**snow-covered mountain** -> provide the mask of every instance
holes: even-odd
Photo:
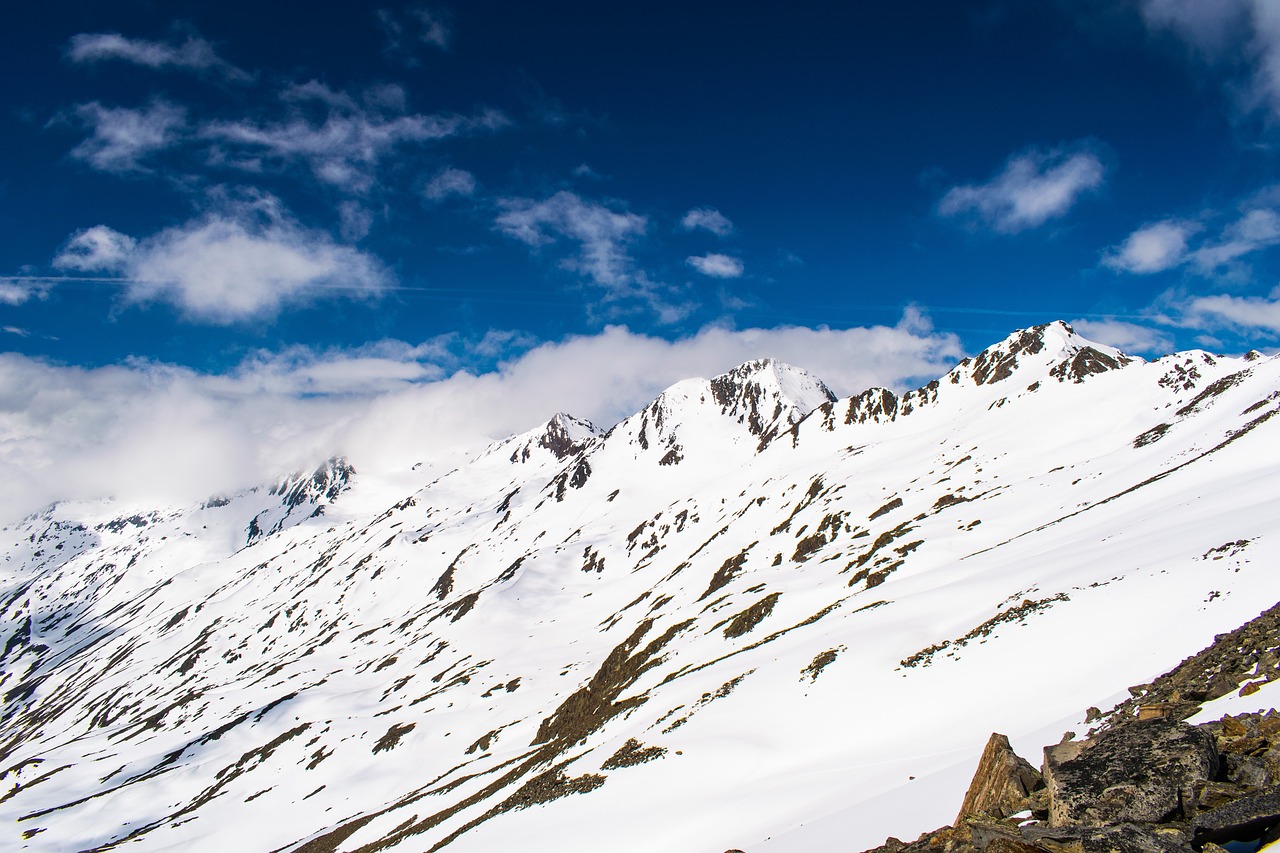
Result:
[[[925,386],[902,396],[878,388],[841,400],[804,371],[766,359],[709,380],[686,380],[605,433],[567,415],[502,442],[410,494],[386,494],[377,515],[344,510],[344,498],[373,486],[341,458],[271,486],[182,508],[62,503],[0,531],[0,799],[5,849],[59,850],[552,851],[854,851],[950,821],[991,730],[1006,731],[1024,756],[1082,726],[1085,708],[1109,704],[1280,599],[1280,357],[1224,358],[1195,350],[1147,362],[1083,339],[1061,322],[1018,332]]]

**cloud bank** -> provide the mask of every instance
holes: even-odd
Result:
[[[255,355],[227,374],[211,375],[176,366],[142,361],[94,369],[68,367],[14,354],[0,355],[0,475],[9,486],[0,495],[0,518],[11,519],[57,499],[115,496],[127,500],[188,502],[259,483],[342,452],[367,476],[401,477],[417,462],[447,464],[454,454],[476,452],[489,441],[532,428],[562,410],[607,426],[639,409],[672,383],[695,375],[712,376],[753,357],[771,356],[807,368],[845,395],[873,385],[907,388],[944,373],[963,353],[955,336],[935,333],[919,315],[910,311],[898,325],[837,330],[796,327],[735,330],[712,327],[682,340],[668,341],[611,325],[598,334],[538,345],[480,375],[457,369],[458,340],[438,339],[416,346],[390,340],[349,351],[315,351],[303,348]],[[472,352],[512,345],[511,336],[496,335],[469,345]]]

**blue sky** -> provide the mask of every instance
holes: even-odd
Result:
[[[772,354],[813,369],[846,394],[866,382],[907,385],[1025,325],[1066,318],[1088,336],[1145,356],[1196,346],[1216,351],[1274,350],[1280,337],[1280,130],[1280,8],[1264,0],[1057,0],[861,4],[335,3],[51,2],[11,9],[0,42],[5,87],[0,112],[0,338],[6,351],[0,385],[8,435],[28,440],[95,400],[115,413],[144,388],[234,387],[237,395],[277,393],[290,400],[374,395],[470,373],[508,377],[548,352],[614,363],[631,347],[654,353],[598,379],[638,390],[593,414],[614,419],[659,383]],[[579,362],[547,366],[547,397],[573,383]],[[42,387],[66,387],[59,403]]]

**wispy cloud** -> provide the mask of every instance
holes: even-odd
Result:
[[[681,219],[681,228],[687,231],[700,229],[708,231],[719,236],[726,236],[733,232],[733,223],[717,209],[709,207],[701,207],[689,210]]]
[[[1186,265],[1202,276],[1233,275],[1237,277],[1247,275],[1248,269],[1243,263],[1248,256],[1280,244],[1280,213],[1269,207],[1245,204],[1241,213],[1233,220],[1210,231],[1203,222],[1177,219],[1168,219],[1142,226],[1127,237],[1123,243],[1104,252],[1102,264],[1116,271],[1137,274],[1158,273]],[[1206,234],[1197,244],[1191,238]]]
[[[687,258],[686,262],[701,274],[711,277],[726,279],[740,277],[744,271],[744,264],[740,259],[728,255],[717,253],[708,253],[701,256],[692,256]]]
[[[220,58],[210,42],[196,35],[190,35],[179,44],[126,37],[118,33],[83,33],[73,36],[66,50],[66,58],[75,63],[93,63],[107,61],[123,61],[155,69],[179,69],[203,72],[215,72],[226,79],[236,82],[249,82],[253,76]]]
[[[677,289],[654,280],[636,264],[629,248],[648,231],[648,217],[633,212],[586,200],[572,192],[563,190],[545,199],[505,198],[497,201],[501,211],[494,223],[500,231],[537,251],[565,241],[575,247],[575,252],[559,261],[561,267],[581,275],[604,291],[602,302],[610,309],[605,313],[613,315],[625,310],[628,303],[637,304],[652,312],[659,323],[672,323],[687,317],[693,307]]]
[[[1203,228],[1198,222],[1176,219],[1167,219],[1142,226],[1127,237],[1123,243],[1106,251],[1103,256],[1102,264],[1114,270],[1138,274],[1145,274],[1161,272],[1178,266],[1186,260],[1188,252],[1188,239]]]
[[[402,146],[437,141],[465,134],[497,130],[510,125],[510,120],[498,110],[484,110],[472,115],[389,114],[366,103],[362,104],[314,86],[311,95],[329,105],[328,114],[319,122],[301,114],[280,122],[258,123],[245,120],[212,122],[202,127],[201,136],[236,150],[226,161],[257,163],[263,158],[282,166],[302,162],[320,182],[350,193],[365,193],[374,185],[376,169],[383,159]]]
[[[1217,239],[1203,244],[1191,254],[1191,260],[1202,273],[1211,274],[1235,264],[1243,257],[1280,243],[1280,214],[1273,210],[1265,208],[1257,208],[1246,211],[1237,219],[1225,227]]]
[[[1001,233],[1015,233],[1034,228],[1066,214],[1082,196],[1100,187],[1104,183],[1105,167],[1088,143],[1044,150],[1034,149],[1012,156],[1000,172],[983,184],[959,185],[950,189],[938,203],[938,214],[950,218],[967,218]]]
[[[1272,0],[1215,0],[1211,2],[1196,0],[1140,0],[1139,9],[1144,22],[1153,32],[1171,34],[1190,45],[1199,59],[1211,65],[1220,65],[1230,69],[1243,65],[1247,70],[1247,83],[1232,95],[1238,109],[1249,111],[1261,108],[1280,116],[1280,7]]]
[[[101,171],[119,173],[146,171],[144,161],[151,154],[165,150],[180,143],[186,124],[186,114],[183,108],[161,100],[157,100],[140,109],[106,107],[96,101],[81,105],[74,110],[74,118],[91,130],[91,135],[70,151],[72,156]]]
[[[474,175],[468,171],[451,167],[447,167],[437,172],[427,183],[423,191],[425,196],[430,200],[437,201],[453,196],[470,197],[476,192],[476,181]]]
[[[401,12],[384,9],[378,11],[377,16],[385,38],[385,55],[410,66],[418,65],[417,48],[423,46],[446,51],[452,42],[453,34],[452,17],[446,9],[424,6],[413,6]]]
[[[590,202],[569,191],[561,191],[546,199],[508,198],[498,201],[502,210],[495,223],[503,233],[533,247],[547,246],[563,238],[577,245],[578,253],[562,262],[565,267],[585,275],[601,287],[616,288],[631,282],[635,266],[627,246],[646,232],[648,221],[646,217],[627,211],[616,211],[602,204]]]
[[[117,273],[127,301],[137,303],[163,302],[175,306],[188,320],[221,325],[272,318],[286,305],[307,304],[323,298],[366,298],[378,295],[395,284],[391,275],[377,259],[349,246],[336,243],[328,233],[304,227],[285,212],[277,201],[268,197],[198,218],[139,240],[100,225],[75,234],[54,261],[56,268]]]
[[[24,304],[34,298],[41,298],[47,293],[49,284],[17,277],[5,277],[0,279],[0,305],[16,306]]]
[[[1273,337],[1280,335],[1280,288],[1276,288],[1267,296],[1242,296],[1222,294],[1194,297],[1181,306],[1181,317],[1179,325],[1202,329],[1215,330],[1226,328],[1248,334],[1261,332]]]

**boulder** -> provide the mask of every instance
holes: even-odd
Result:
[[[1155,823],[1183,816],[1184,804],[1193,802],[1193,786],[1214,780],[1218,767],[1218,752],[1211,733],[1173,719],[1163,718],[1137,722],[1101,733],[1091,741],[1059,744],[1045,749],[1045,779],[1049,792],[1049,826],[1056,827],[1085,824]]]
[[[1249,841],[1256,840],[1280,825],[1280,788],[1275,788],[1264,793],[1238,799],[1220,807],[1196,816],[1192,825],[1196,845],[1206,842]]]
[[[993,732],[980,758],[978,766],[954,825],[960,828],[968,818],[979,816],[1003,818],[1025,809],[1028,794],[1044,785],[1041,774],[1013,751],[1007,736]]]

